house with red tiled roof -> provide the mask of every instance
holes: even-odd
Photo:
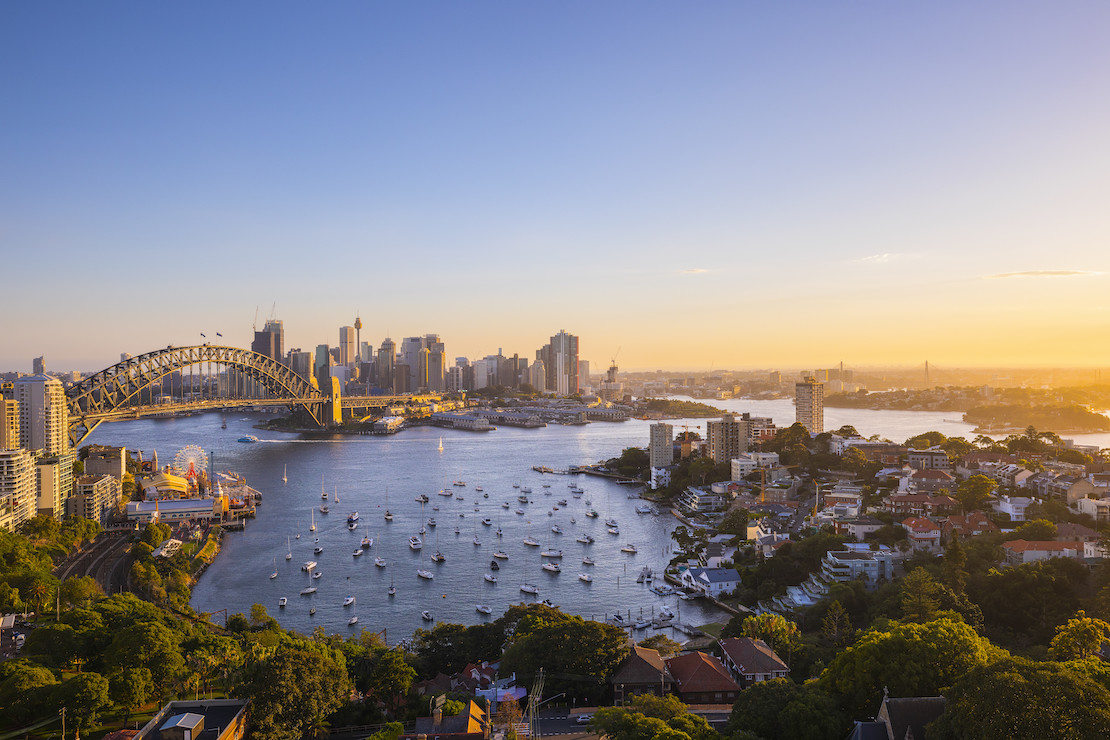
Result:
[[[1004,543],[1002,546],[1005,552],[1007,561],[1012,564],[1019,564],[1061,557],[1077,559],[1084,557],[1084,550],[1083,543],[1048,541],[1028,541],[1019,539]]]
[[[614,701],[617,706],[621,705],[635,696],[646,694],[664,696],[674,689],[674,679],[666,663],[656,650],[633,645],[629,654],[617,667],[610,678],[614,693]]]
[[[790,669],[773,650],[764,641],[747,638],[726,638],[718,641],[722,656],[722,663],[742,688],[746,688],[755,683],[789,676]]]
[[[934,549],[939,547],[941,535],[940,525],[925,517],[910,517],[899,523],[907,532],[909,542],[916,549]]]
[[[945,540],[949,540],[953,537],[967,538],[987,533],[997,533],[999,529],[983,512],[974,511],[964,515],[949,515],[943,526],[943,535]]]
[[[697,651],[681,654],[666,661],[667,667],[675,681],[677,694],[682,701],[688,704],[733,704],[739,691],[739,686],[719,660],[713,656]]]
[[[1101,533],[1083,525],[1070,522],[1062,522],[1057,524],[1057,535],[1056,540],[1063,542],[1098,542],[1101,538]]]

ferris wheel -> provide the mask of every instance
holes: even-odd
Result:
[[[205,452],[199,445],[187,445],[176,453],[174,467],[188,479],[193,480],[206,471],[208,460]]]

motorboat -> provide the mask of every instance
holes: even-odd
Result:
[[[348,626],[352,626],[358,623],[358,616],[352,616],[348,621]]]
[[[285,596],[279,598],[278,603],[279,608],[284,608],[287,604],[287,597],[283,597]]]
[[[460,480],[453,481],[453,485],[457,487],[465,487],[466,483],[465,482]]]
[[[504,509],[508,509],[510,508],[510,504],[507,502],[503,502],[500,506]]]
[[[529,498],[525,495],[521,495],[517,497],[518,502],[523,503],[529,503]]]
[[[418,569],[417,572],[418,577],[422,579],[429,580],[433,579],[434,575],[432,572],[425,569]]]
[[[375,560],[375,565],[382,568],[386,567],[387,561],[380,556],[376,556],[374,560]]]
[[[585,516],[589,518],[598,518],[599,514],[595,510],[591,508],[585,512]]]
[[[317,592],[317,587],[310,586],[301,590],[300,595],[304,596],[305,595],[311,595]]]
[[[348,522],[347,526],[349,531],[355,531],[357,528],[357,522]]]
[[[576,541],[583,544],[593,544],[595,540],[592,536],[586,534],[582,534],[576,538]]]
[[[484,490],[482,486],[480,485],[476,485],[474,489],[477,492],[483,492]]]
[[[553,609],[558,607],[551,599],[547,598],[540,603],[548,607],[553,608]]]
[[[307,572],[311,572],[317,567],[318,563],[310,560],[305,562],[302,566],[302,570]]]
[[[563,531],[560,526],[556,524],[551,527],[551,531],[556,534],[560,534],[559,535],[563,534]]]
[[[559,500],[558,505],[561,506],[565,507],[569,505],[568,500],[564,498]]]
[[[540,552],[541,557],[548,558],[558,559],[563,557],[563,553],[562,550],[544,550]]]
[[[321,546],[316,546],[314,549],[314,554],[320,555],[323,551],[323,547]]]
[[[348,525],[349,524],[358,522],[360,517],[358,512],[354,511],[349,514],[347,518]]]
[[[431,499],[425,494],[423,493],[415,497],[415,501],[419,503],[428,503]]]
[[[360,546],[364,549],[367,549],[373,546],[373,538],[367,536],[363,536]]]
[[[314,616],[316,612],[316,607],[314,606],[310,608],[309,614],[310,616]]]
[[[524,515],[525,513],[523,509],[518,508],[514,510],[517,515]]]
[[[434,619],[430,612],[426,610],[421,612],[421,616],[424,621],[434,621]]]
[[[432,517],[427,520],[427,527],[431,528],[435,528],[437,525],[436,518]]]
[[[312,579],[316,580],[321,578],[322,576],[322,572],[320,571],[315,571],[312,575]]]
[[[508,554],[501,550],[498,550],[493,553],[493,557],[497,559],[508,559]]]
[[[613,517],[609,517],[604,522],[607,527],[619,527],[617,522]]]
[[[578,579],[584,582],[590,583],[594,580],[591,575],[587,573],[578,573]]]
[[[633,625],[634,629],[638,630],[645,629],[651,626],[651,620],[640,620]]]
[[[620,548],[622,552],[634,554],[638,551],[637,550],[634,544],[628,543]]]
[[[492,613],[492,609],[489,605],[477,604],[476,607],[476,611],[483,614],[488,615]]]
[[[420,550],[422,547],[422,542],[419,536],[414,535],[409,538],[409,545],[410,549],[415,550]]]
[[[329,507],[325,504],[322,504],[319,508],[320,513],[324,514],[328,514],[330,511]]]
[[[473,544],[476,546],[480,546],[481,542],[478,536],[474,536],[473,540]]]
[[[439,550],[433,555],[431,557],[432,562],[440,563],[445,562],[446,558]]]
[[[532,595],[538,594],[538,588],[534,585],[525,583],[520,586],[520,591],[525,593],[534,594]]]
[[[353,557],[360,557],[363,553],[364,551],[360,548],[355,548],[352,553]]]
[[[346,607],[352,606],[355,603],[356,599],[353,595],[348,595],[343,602],[343,606]]]
[[[640,504],[635,507],[636,514],[650,514],[652,510],[651,504]]]
[[[533,490],[529,487],[521,487],[520,489],[522,494],[531,494]]]
[[[491,573],[484,574],[484,580],[490,583],[497,583],[497,577]]]
[[[549,572],[557,573],[561,572],[561,568],[558,563],[549,561],[543,564],[542,569]]]
[[[396,594],[396,587],[391,583],[390,587],[387,590],[387,595],[390,597],[394,597]]]
[[[482,524],[485,526],[491,526],[492,524],[492,519],[488,517],[487,517],[482,520]]]

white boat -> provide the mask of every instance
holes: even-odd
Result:
[[[518,508],[514,510],[517,515],[524,515],[524,513],[525,513],[523,509]]]
[[[590,583],[593,579],[591,575],[587,573],[581,573],[578,575],[578,579],[584,582]]]
[[[642,620],[637,622],[633,625],[635,629],[640,630],[645,629],[651,626],[650,620]]]
[[[314,520],[314,511],[312,511],[311,514],[311,520],[310,531],[314,532],[315,530],[316,532],[316,526]]]
[[[418,536],[414,535],[409,538],[409,545],[410,549],[415,550],[420,550],[422,547],[422,541]]]
[[[317,592],[317,587],[310,586],[301,590],[300,595],[311,595]]]
[[[628,543],[620,548],[622,552],[634,554],[637,552],[635,545]]]
[[[279,598],[278,602],[279,608],[284,608],[287,604],[287,597],[284,596]]]
[[[339,504],[340,500],[337,493],[337,486],[334,490],[334,503]]]
[[[635,507],[636,514],[650,514],[652,510],[651,504],[640,504]]]
[[[507,502],[502,502],[501,507],[504,509],[508,509],[510,508],[510,504]]]
[[[352,553],[353,557],[360,557],[363,553],[364,551],[360,548],[355,548]]]
[[[359,518],[359,513],[356,511],[349,513],[347,520],[349,524],[358,522]]]
[[[556,524],[551,527],[551,531],[556,534],[560,534],[559,535],[563,534],[563,531],[560,526]]]
[[[539,547],[539,543],[535,540],[529,536],[523,537],[523,544],[530,547]]]
[[[520,591],[525,593],[534,594],[532,595],[538,594],[538,588],[534,585],[525,583],[520,586]]]
[[[354,604],[356,600],[354,596],[347,596],[342,606],[346,607],[350,606]]]
[[[435,518],[433,517],[432,517],[427,520],[427,527],[431,528],[435,528],[437,526],[437,522]]]
[[[396,588],[391,578],[391,583],[387,591],[387,595],[390,597],[394,597],[396,594]]]
[[[349,522],[347,526],[349,531],[355,531],[357,528],[357,523],[355,522]]]
[[[391,522],[393,520],[393,516],[389,510],[387,509],[384,514],[384,519]]]
[[[473,544],[476,546],[480,546],[481,544],[479,537],[475,535],[473,539]]]
[[[314,570],[317,566],[317,562],[309,560],[302,564],[302,571],[310,572]]]
[[[577,537],[576,541],[583,544],[591,544],[595,541],[593,537],[589,535],[584,534]]]
[[[314,616],[316,612],[316,607],[314,606],[310,608],[309,614],[310,616]]]
[[[508,559],[508,554],[501,550],[498,550],[493,553],[492,557],[499,559]]]
[[[377,567],[383,568],[387,566],[387,561],[380,556],[376,556],[374,560]]]
[[[485,526],[491,526],[492,524],[492,519],[488,517],[487,517],[482,520],[482,524]]]
[[[325,501],[329,498],[328,497],[324,488],[324,480],[322,475],[321,486],[321,499]]]
[[[323,547],[321,546],[316,546],[314,549],[314,554],[320,555],[323,551]]]
[[[484,580],[491,583],[497,583],[497,577],[491,573],[484,574]]]
[[[352,626],[358,623],[358,617],[356,616],[352,616],[348,621],[348,626]]]
[[[423,569],[417,569],[417,576],[423,579],[430,580],[434,578],[434,574],[430,571]]]
[[[588,566],[593,566],[595,563],[593,559],[588,557],[586,557],[582,559],[582,564]]]
[[[317,571],[313,572],[312,577],[315,581],[315,579],[320,579],[322,576],[322,572],[320,571]]]
[[[428,503],[430,499],[426,494],[422,493],[413,499],[418,503]]]
[[[598,518],[599,514],[595,510],[591,508],[586,511],[585,516],[589,518]]]
[[[619,527],[617,522],[613,517],[609,517],[604,522],[607,527]]]
[[[421,612],[421,616],[424,621],[434,621],[433,617],[429,611],[426,610]]]
[[[540,553],[541,557],[548,558],[558,559],[563,557],[563,550],[544,550]]]
[[[360,546],[364,549],[367,549],[373,546],[373,538],[365,535],[362,539]]]
[[[330,511],[329,507],[325,504],[322,504],[319,508],[320,513],[324,514],[328,514]]]
[[[465,487],[466,483],[465,482],[460,480],[453,481],[453,485],[457,487]]]
[[[619,535],[620,533],[618,528],[614,527],[609,527],[611,528],[608,528],[607,532],[612,535]]]
[[[480,613],[488,615],[492,613],[492,609],[489,605],[477,604],[476,607],[476,611]]]
[[[287,465],[286,465],[284,466],[283,467],[283,474],[282,479],[283,483],[287,483]]]
[[[438,495],[446,497],[450,497],[454,495],[454,493],[446,488],[439,491]]]
[[[292,559],[291,544],[290,538],[287,536],[287,554],[285,558],[287,561]]]
[[[523,494],[528,494],[532,493],[532,489],[529,487],[521,487],[520,489]]]
[[[549,572],[557,573],[561,572],[561,568],[558,563],[549,561],[543,564],[542,569]]]

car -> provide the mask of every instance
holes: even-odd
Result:
[[[588,724],[592,719],[592,714],[581,714],[576,716],[575,721],[576,724],[581,725]]]

